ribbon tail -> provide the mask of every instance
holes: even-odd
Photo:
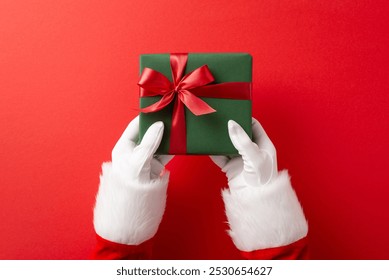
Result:
[[[210,106],[204,101],[193,94],[190,91],[186,90],[180,90],[179,93],[179,98],[194,115],[198,116],[213,113],[217,111]]]
[[[169,154],[186,154],[186,129],[185,110],[184,105],[178,97],[175,100],[173,111],[172,125],[171,130],[170,137]]]
[[[174,97],[174,93],[172,92],[170,92],[162,97],[159,101],[147,107],[139,109],[143,113],[149,113],[158,111],[162,109],[168,105],[173,99]]]

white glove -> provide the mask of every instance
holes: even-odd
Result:
[[[269,183],[277,174],[277,168],[276,149],[259,122],[253,118],[252,123],[252,128],[254,141],[253,143],[243,129],[234,121],[230,120],[228,123],[228,129],[231,141],[241,156],[231,158],[223,156],[211,156],[211,159],[226,173],[230,189],[237,189],[248,186],[257,187]]]
[[[242,128],[234,121],[229,121],[228,128],[230,139],[240,155],[232,158],[221,156],[211,156],[212,160],[225,172],[228,179],[229,189],[223,190],[222,194],[226,209],[226,213],[230,227],[229,233],[236,247],[242,251],[250,251],[287,245],[307,236],[308,227],[300,204],[290,183],[290,179],[286,171],[278,173],[277,168],[276,149],[258,121],[253,118],[252,122],[253,142]]]
[[[116,144],[112,151],[112,168],[124,181],[128,182],[137,181],[143,184],[147,184],[159,179],[165,169],[165,165],[174,157],[171,155],[166,155],[154,156],[154,154],[158,148],[162,139],[164,128],[163,122],[159,121],[155,123],[148,129],[143,138],[141,143],[137,146],[137,144],[139,137],[139,116],[132,120]]]
[[[137,116],[128,126],[116,144],[112,152],[112,163],[104,163],[102,167],[103,171],[100,180],[100,184],[94,211],[94,225],[96,233],[106,239],[114,242],[131,245],[137,245],[153,237],[156,233],[164,212],[166,201],[166,192],[170,173],[164,167],[174,156],[154,156],[163,136],[164,127],[162,122],[156,122],[149,128],[143,138],[141,143],[137,145],[139,134],[139,120]]]

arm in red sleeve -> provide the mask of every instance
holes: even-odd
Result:
[[[96,245],[93,251],[90,256],[90,259],[101,260],[132,260],[151,259],[152,251],[152,239],[146,241],[138,245],[129,245],[117,243],[107,240],[103,238],[96,234]]]
[[[241,255],[246,259],[255,260],[304,260],[308,259],[308,243],[307,236],[297,241],[287,245],[273,248],[269,248],[256,250],[249,252],[241,251]]]

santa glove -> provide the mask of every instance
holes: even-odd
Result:
[[[307,236],[308,227],[301,206],[291,185],[287,171],[277,172],[276,149],[259,122],[253,118],[252,122],[253,142],[238,124],[232,120],[228,122],[228,128],[230,139],[240,155],[232,158],[223,156],[211,156],[212,160],[225,172],[228,179],[229,189],[223,189],[222,194],[226,209],[226,213],[230,227],[229,233],[236,247],[242,251],[250,251],[287,245]]]
[[[112,152],[112,163],[104,163],[102,167],[102,173],[94,211],[94,225],[96,233],[103,238],[113,242],[131,245],[138,245],[154,236],[162,219],[166,202],[166,192],[170,173],[164,167],[174,156],[153,156],[162,139],[164,127],[163,123],[159,121],[150,126],[140,144],[137,145],[139,134],[139,117],[136,117],[128,126],[116,144]]]

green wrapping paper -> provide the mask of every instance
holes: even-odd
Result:
[[[252,100],[242,99],[199,97],[217,111],[214,113],[197,116],[192,113],[189,109],[185,107],[186,139],[186,154],[197,155],[228,155],[230,156],[238,154],[229,137],[227,124],[229,120],[233,120],[240,124],[249,136],[252,137],[251,125],[252,115]],[[215,80],[213,84],[232,82],[252,82],[252,59],[251,55],[244,53],[214,53],[210,54],[196,53],[189,53],[185,73],[186,74],[205,64],[207,65]],[[148,113],[140,113],[140,142],[147,130],[151,125],[157,121],[163,121],[165,127],[162,141],[156,154],[169,154],[169,151],[172,117],[174,102],[172,102],[161,110],[156,112]],[[149,54],[140,56],[140,70],[141,74],[145,67],[153,69],[161,73],[172,82],[172,76],[170,62],[170,54]],[[159,101],[162,96],[140,97],[140,108],[144,108]]]

